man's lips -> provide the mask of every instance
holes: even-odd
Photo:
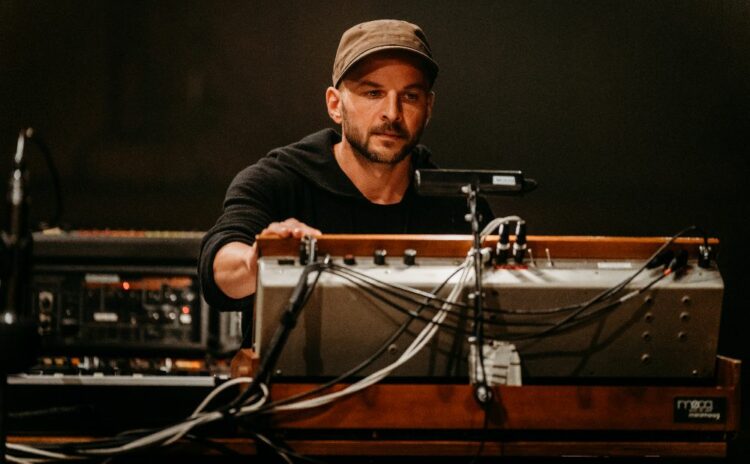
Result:
[[[397,133],[382,132],[378,132],[374,134],[377,135],[384,137],[397,139],[404,138],[403,134]]]

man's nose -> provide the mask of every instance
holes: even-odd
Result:
[[[397,121],[401,119],[402,113],[402,109],[400,100],[398,94],[394,92],[391,92],[387,94],[384,102],[384,106],[382,115],[383,119],[386,119],[390,121]]]

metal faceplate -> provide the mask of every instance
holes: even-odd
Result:
[[[718,268],[702,269],[693,261],[680,276],[670,275],[638,295],[616,305],[595,304],[574,317],[575,325],[547,333],[547,329],[570,315],[572,310],[549,313],[549,309],[582,303],[630,277],[644,262],[623,260],[560,260],[553,263],[514,268],[486,268],[483,275],[486,308],[509,310],[529,310],[529,314],[511,314],[487,311],[485,316],[492,320],[484,326],[485,339],[510,340],[518,348],[524,382],[549,378],[589,378],[698,379],[713,376],[718,339],[723,283]],[[276,374],[283,377],[326,377],[339,375],[372,355],[410,316],[393,308],[362,288],[338,276],[324,271],[289,338],[277,365]],[[452,327],[443,327],[429,345],[414,358],[396,370],[394,375],[404,377],[467,377],[468,336],[472,331],[473,309],[455,308],[446,322]],[[303,267],[274,258],[259,259],[259,274],[254,321],[254,346],[262,358]],[[418,259],[415,266],[369,264],[373,258],[359,257],[350,268],[382,281],[424,290],[434,289],[454,272],[460,260],[433,258]],[[426,323],[417,319],[410,323],[406,332],[388,346],[384,354],[360,375],[372,372],[396,360]],[[647,285],[663,271],[659,268],[642,272],[611,301]],[[418,305],[389,297],[411,311],[418,311]],[[436,311],[427,307],[418,314],[431,318]],[[445,295],[456,281],[455,276],[440,294]],[[468,305],[466,290],[459,301]]]

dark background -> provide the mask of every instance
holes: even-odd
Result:
[[[219,214],[224,191],[234,174],[275,146],[285,145],[329,124],[323,99],[340,33],[362,20],[393,17],[417,22],[427,32],[440,65],[435,115],[423,139],[443,167],[521,169],[540,183],[539,190],[525,198],[492,202],[496,214],[519,214],[528,220],[531,234],[667,235],[695,223],[722,239],[720,262],[726,285],[721,352],[749,360],[748,325],[748,194],[750,111],[750,1],[656,1],[358,1],[254,2],[184,1],[52,1],[0,0],[0,157],[0,179],[6,179],[19,128],[31,124],[50,147],[62,177],[65,196],[64,222],[71,228],[175,229],[206,230]],[[34,222],[46,220],[53,211],[54,195],[47,169],[37,151],[30,150]]]

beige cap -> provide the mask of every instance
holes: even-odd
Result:
[[[334,88],[338,85],[346,72],[355,64],[364,58],[376,52],[387,50],[403,50],[417,54],[422,58],[431,72],[431,81],[436,77],[439,69],[437,64],[432,57],[432,53],[424,33],[419,26],[400,20],[375,20],[356,25],[344,32],[339,45],[334,62],[332,79]]]

